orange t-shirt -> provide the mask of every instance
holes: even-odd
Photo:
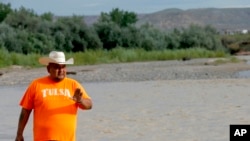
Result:
[[[48,76],[47,76],[33,81],[27,89],[20,103],[21,106],[26,109],[34,109],[34,118],[33,123],[34,137],[34,141],[54,140],[67,141],[75,141],[75,137],[77,114],[78,105],[71,99],[73,96],[76,88],[80,88],[83,93],[82,98],[90,98],[84,89],[78,82],[74,80],[69,78],[65,78],[61,81],[56,83],[54,81],[50,80]]]

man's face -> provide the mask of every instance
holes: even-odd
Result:
[[[47,69],[50,74],[50,78],[56,81],[58,81],[63,80],[66,76],[66,66],[65,64],[61,64],[49,63],[49,66],[48,64]]]

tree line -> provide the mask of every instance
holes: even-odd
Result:
[[[140,48],[147,51],[158,50],[171,50],[195,48],[203,48],[209,50],[221,50],[228,51],[226,45],[222,43],[219,33],[213,27],[208,25],[204,27],[197,25],[191,25],[187,28],[177,29],[170,31],[162,31],[147,23],[138,27],[136,23],[138,20],[137,13],[125,11],[115,8],[108,13],[102,12],[99,17],[98,21],[91,25],[87,25],[84,20],[84,16],[79,16],[75,15],[64,17],[62,16],[58,17],[49,12],[40,15],[36,14],[33,10],[22,7],[18,9],[11,9],[11,4],[4,4],[0,3],[0,48],[12,52],[26,54],[33,53],[46,54],[52,50],[61,50],[67,52],[84,52],[88,50],[111,50],[118,47],[127,49],[136,48]]]

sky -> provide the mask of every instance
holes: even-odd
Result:
[[[190,9],[205,8],[219,8],[250,7],[250,0],[38,0],[0,0],[0,2],[5,3],[5,4],[10,3],[13,9],[18,9],[22,6],[28,9],[32,9],[36,14],[42,14],[46,12],[50,12],[58,16],[86,15],[100,15],[101,12],[109,12],[113,10],[111,9],[118,8],[121,10],[130,12],[134,12],[138,14],[147,13],[152,13],[171,8],[178,8],[184,10]]]

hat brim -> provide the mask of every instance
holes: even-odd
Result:
[[[75,59],[71,58],[64,62],[58,62],[55,60],[48,57],[43,57],[39,59],[39,63],[43,65],[48,65],[49,63],[64,64],[74,64],[74,60]]]

